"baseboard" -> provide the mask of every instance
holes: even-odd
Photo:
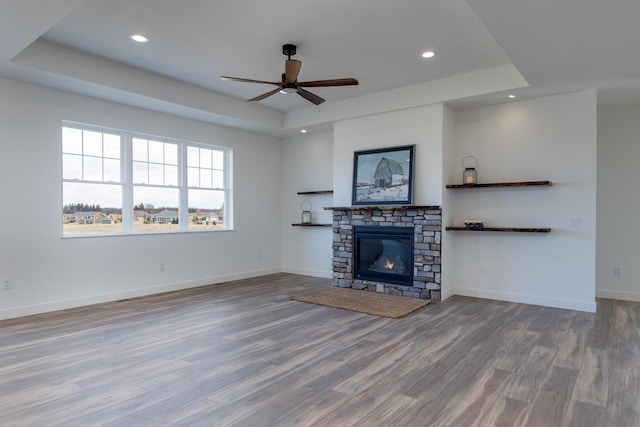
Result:
[[[281,272],[281,268],[271,268],[269,269],[259,270],[248,272],[204,278],[190,281],[167,284],[151,287],[134,289],[120,292],[98,295],[75,299],[59,301],[48,303],[30,305],[7,309],[0,310],[0,320],[8,319],[63,310],[85,306],[157,294],[215,284],[279,273]]]
[[[448,289],[450,290],[442,291],[441,292],[441,301],[444,301],[449,298],[455,295],[455,294],[454,290]]]
[[[613,290],[600,289],[596,289],[596,297],[608,299],[612,299],[621,300],[627,301],[640,302],[640,293],[632,292],[625,292]]]
[[[332,279],[332,271],[313,270],[307,269],[292,268],[288,267],[283,267],[281,272],[287,273],[303,275],[308,276],[325,278]]]
[[[575,310],[589,312],[596,312],[596,302],[586,302],[546,298],[528,295],[501,292],[486,290],[482,290],[467,288],[455,288],[454,294],[458,295],[498,300],[542,306]]]

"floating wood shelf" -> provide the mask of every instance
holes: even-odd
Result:
[[[440,210],[442,206],[426,206],[418,205],[420,206],[400,205],[383,205],[377,206],[359,205],[354,206],[340,207],[324,207],[323,210],[346,211],[371,211],[375,210],[386,211],[392,210],[393,211],[420,210]]]
[[[549,228],[524,228],[502,227],[488,227],[478,228],[456,227],[446,227],[446,230],[451,231],[460,231],[483,232],[510,232],[533,233],[548,233],[552,230]]]
[[[467,184],[447,184],[445,188],[456,189],[479,188],[504,187],[515,187],[538,186],[552,186],[552,181],[525,181],[523,182],[509,182],[489,183]]]
[[[333,190],[320,190],[316,191],[311,191],[297,192],[298,195],[312,195],[329,194],[333,194]]]
[[[317,223],[307,224],[297,223],[293,223],[292,226],[311,227],[331,227],[334,225],[332,224],[323,224]]]

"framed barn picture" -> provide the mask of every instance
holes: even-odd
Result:
[[[413,201],[413,185],[414,145],[359,151],[354,152],[353,186],[352,193],[352,205],[411,205]]]

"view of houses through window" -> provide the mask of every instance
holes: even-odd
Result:
[[[84,234],[166,232],[227,229],[230,221],[225,221],[225,205],[229,206],[229,166],[230,150],[222,147],[216,147],[76,125],[65,124],[62,130],[63,206],[62,219],[64,235]]]

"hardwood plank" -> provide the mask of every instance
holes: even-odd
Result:
[[[582,362],[589,338],[595,316],[590,313],[577,313],[574,317],[568,330],[561,341],[557,343],[558,353],[554,363],[557,366],[571,369],[578,370]]]
[[[523,365],[519,367],[507,388],[505,392],[505,397],[529,403],[531,403],[539,391],[542,384],[550,373],[550,367],[556,354],[556,350],[536,345],[531,350]]]
[[[329,390],[321,396],[314,400],[314,404],[309,407],[305,410],[302,410],[295,414],[293,414],[283,421],[283,425],[296,426],[317,426],[326,425],[328,419],[331,423],[334,418],[330,415],[334,414],[336,408],[343,406],[348,400],[346,396],[341,393]]]
[[[516,337],[500,348],[493,362],[494,367],[511,372],[515,372],[519,367],[523,366],[529,356],[531,350],[532,344],[536,342],[540,337],[540,333],[538,332],[526,330],[522,330]]]
[[[354,427],[368,427],[374,425],[380,425],[397,426],[406,425],[412,421],[406,414],[421,403],[416,399],[401,395],[394,395],[384,401],[366,416],[354,425]]]
[[[611,352],[611,365],[621,369],[633,369],[640,366],[640,344],[639,340],[635,339],[638,333],[635,327],[638,323],[638,317],[632,304],[622,302],[613,309],[612,314],[614,319],[613,326],[610,332],[609,340],[609,344]]]
[[[609,385],[609,363],[607,351],[598,349],[587,348],[580,368],[573,399],[582,402],[603,407],[607,407],[607,400]]]
[[[31,406],[20,407],[15,411],[3,413],[3,417],[13,422],[19,420],[15,425],[33,425],[64,426],[96,423],[96,419],[103,423],[111,420],[104,417],[93,417],[92,414],[105,408],[110,408],[126,402],[137,401],[138,398],[152,398],[143,390],[137,386],[132,387],[124,387],[114,391],[90,393],[83,391],[61,397],[57,399],[45,402],[38,402]]]
[[[507,382],[513,374],[499,369],[491,368],[485,372],[481,378],[476,382],[462,398],[458,404],[449,409],[443,418],[436,424],[441,427],[455,425],[471,427],[475,427],[479,426],[480,420],[484,419],[488,413],[496,404],[502,398],[502,394],[507,384]]]
[[[565,342],[567,335],[571,328],[576,312],[571,310],[562,310],[547,308],[543,308],[540,313],[545,315],[547,319],[536,324],[534,319],[527,329],[541,332],[540,339],[535,343],[545,347],[558,348],[561,344]]]
[[[379,373],[383,372],[398,363],[402,363],[405,358],[414,345],[413,341],[399,345],[359,372],[355,375],[337,385],[332,389],[347,395],[353,395],[359,393],[372,384]]]
[[[614,420],[618,420],[618,425],[631,426],[640,425],[640,399],[631,391],[640,390],[640,372],[636,369],[621,369],[616,367],[610,370],[610,379],[609,383],[607,407],[608,418]]]
[[[503,397],[497,401],[493,407],[488,412],[478,423],[479,426],[510,427],[522,425],[526,416],[527,412],[530,407],[530,404],[521,401]]]
[[[539,392],[536,397],[526,419],[525,426],[537,427],[560,426],[567,415],[572,394],[577,375],[576,371],[571,369],[556,367],[547,380],[541,387]]]
[[[640,419],[640,303],[597,299],[597,314],[456,296],[401,319],[388,319],[291,301],[289,295],[328,286],[330,280],[287,274],[272,275],[0,322],[0,425],[31,426],[108,425],[117,426],[304,425],[503,426],[541,425],[586,426],[637,426]]]
[[[592,329],[592,341],[589,345],[596,349],[606,350],[609,344],[609,335],[615,324],[615,316],[614,312],[615,308],[613,300],[599,299],[597,305],[597,310],[594,321],[594,325]]]
[[[607,413],[606,409],[600,406],[572,400],[570,409],[566,420],[563,424],[563,426],[570,427],[588,427],[593,426],[630,427],[637,426],[637,424],[627,425],[617,422],[609,423],[607,417]]]

